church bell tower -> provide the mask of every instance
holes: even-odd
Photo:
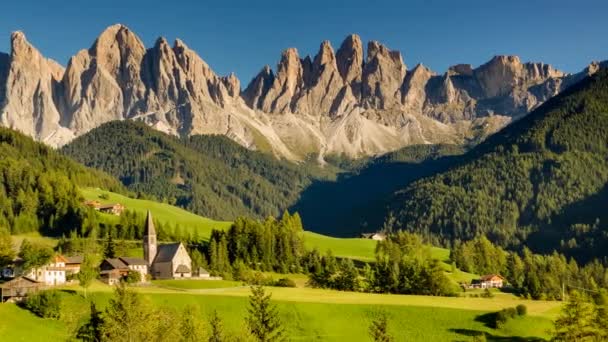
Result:
[[[144,258],[147,262],[149,267],[151,267],[155,257],[157,253],[157,246],[156,233],[151,213],[148,209],[145,223],[143,241],[144,254]]]

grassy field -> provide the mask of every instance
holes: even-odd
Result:
[[[510,295],[497,296],[491,299],[475,298],[454,298],[364,294],[302,288],[267,288],[273,295],[273,302],[277,305],[290,339],[296,341],[370,341],[367,331],[370,320],[378,311],[385,311],[389,316],[391,332],[398,341],[470,341],[472,334],[484,332],[490,341],[544,339],[559,308],[559,302],[525,301]],[[207,281],[207,289],[200,289],[200,283],[195,284],[181,281],[183,286],[196,288],[175,290],[155,286],[136,288],[139,292],[156,305],[175,310],[181,310],[187,305],[193,304],[200,307],[203,317],[207,317],[214,309],[224,318],[226,328],[233,334],[239,334],[244,328],[244,318],[247,312],[247,298],[250,289],[240,287],[236,288],[226,287],[226,282]],[[87,302],[81,297],[79,288],[68,288],[64,293],[64,310],[66,317],[60,322],[40,319],[11,304],[0,304],[0,336],[8,341],[43,341],[64,339],[74,330],[88,310]],[[528,307],[529,315],[509,321],[504,328],[496,330],[488,327],[480,318],[483,314],[519,304],[524,302]],[[89,297],[103,307],[111,295],[112,288],[97,282],[89,291]]]
[[[166,204],[148,200],[133,199],[122,195],[98,189],[90,188],[82,188],[81,192],[84,198],[88,200],[97,200],[104,204],[115,203],[119,203],[124,205],[129,210],[144,214],[149,210],[152,212],[154,218],[162,223],[169,222],[173,224],[179,223],[185,231],[193,232],[195,229],[201,238],[208,239],[212,229],[227,229],[231,224],[230,222],[218,221],[199,216],[177,207]],[[100,199],[101,194],[107,195],[109,199]]]

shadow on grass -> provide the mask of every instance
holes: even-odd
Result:
[[[527,342],[546,342],[546,340],[541,338],[535,337],[529,337],[511,336],[507,337],[494,335],[490,333],[482,331],[470,329],[449,329],[449,331],[465,336],[472,337],[484,335],[487,341],[504,341]]]
[[[59,289],[61,290],[57,290],[60,292],[72,295],[76,295],[77,293],[77,291],[69,289]]]

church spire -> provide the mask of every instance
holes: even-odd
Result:
[[[156,233],[152,216],[151,212],[148,209],[144,229],[143,243],[144,253],[144,258],[147,262],[149,266],[153,266],[152,265],[157,253],[157,248]]]

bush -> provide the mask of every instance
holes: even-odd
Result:
[[[481,295],[481,297],[486,298],[493,298],[494,296],[494,295],[487,287]]]
[[[23,305],[27,309],[33,313],[40,317],[45,318],[59,319],[61,311],[61,298],[57,291],[42,291],[27,297]]]
[[[125,277],[124,280],[127,284],[135,284],[141,282],[141,273],[137,271],[134,271],[130,270]]]
[[[296,283],[292,279],[286,278],[281,278],[274,283],[274,286],[281,287],[289,287],[293,288],[296,287]]]
[[[516,310],[518,315],[521,316],[525,316],[527,313],[527,307],[525,305],[521,304],[520,304],[516,306]]]

